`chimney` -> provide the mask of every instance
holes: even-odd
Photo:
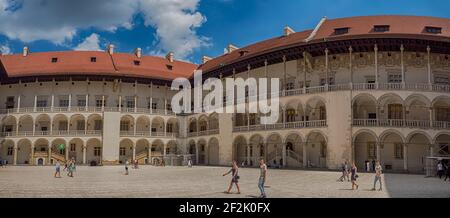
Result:
[[[238,48],[238,47],[232,44],[229,44],[227,48],[228,53],[230,53],[240,48]]]
[[[24,46],[23,49],[23,57],[24,57],[28,56],[29,52],[29,50],[28,46]]]
[[[114,45],[113,44],[109,44],[107,48],[107,52],[111,55],[115,54],[114,53]]]
[[[289,26],[285,26],[284,31],[284,36],[288,36],[296,32],[290,27]]]
[[[135,54],[137,58],[141,58],[142,56],[142,52],[141,48],[136,48],[135,53]]]
[[[174,53],[173,52],[169,52],[166,56],[166,58],[170,63],[174,62]]]
[[[204,64],[212,59],[211,57],[207,56],[203,56],[202,59],[202,64]]]

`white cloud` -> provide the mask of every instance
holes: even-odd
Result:
[[[0,45],[0,54],[5,54],[3,55],[11,54],[11,49],[6,45]]]
[[[169,51],[174,51],[177,58],[186,58],[197,48],[208,45],[208,38],[198,35],[196,31],[207,19],[197,11],[200,0],[84,0],[34,0],[30,1],[20,0],[0,0],[0,33],[11,39],[21,40],[26,43],[38,40],[47,40],[59,45],[69,43],[80,29],[94,28],[100,30],[115,32],[119,28],[131,29],[133,25],[133,16],[141,12],[145,18],[145,25],[155,28],[157,40],[152,50],[156,53],[165,53]]]
[[[74,49],[74,50],[81,51],[98,51],[102,50],[100,44],[100,39],[98,34],[94,33],[87,37],[86,37],[84,41],[77,45]]]

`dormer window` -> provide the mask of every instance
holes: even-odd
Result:
[[[58,58],[54,57],[51,59],[52,64],[53,63],[57,63],[58,62]]]
[[[166,65],[166,68],[169,70],[173,70],[173,66],[171,65]]]
[[[134,60],[134,65],[136,66],[140,66],[141,62],[138,60]]]
[[[96,61],[97,63],[97,58],[95,57],[91,57],[91,62],[95,63]]]
[[[345,27],[341,28],[336,28],[334,32],[335,35],[340,35],[347,34],[349,31],[349,27]]]
[[[442,28],[440,27],[436,27],[429,26],[425,27],[425,32],[428,33],[437,34],[441,34],[442,32]]]
[[[375,25],[373,30],[375,31],[373,32],[388,32],[390,30],[390,26],[388,25]]]

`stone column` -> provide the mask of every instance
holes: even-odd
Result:
[[[48,165],[51,165],[51,160],[52,152],[52,148],[50,144],[48,147],[48,162],[47,160]]]
[[[137,146],[133,145],[133,160],[136,160],[136,147]]]
[[[148,151],[147,157],[148,155],[148,159],[147,164],[151,164],[150,165],[152,164],[151,157],[151,145],[149,145],[148,149],[147,153]]]
[[[282,149],[282,159],[283,159],[282,163],[281,163],[283,167],[285,167],[287,163],[287,159],[286,161],[287,155],[287,151],[285,143],[283,143],[282,146],[283,146]]]
[[[400,48],[401,56],[401,66],[402,82],[402,88],[405,88],[405,73],[404,58],[404,48],[403,43]]]
[[[353,71],[352,54],[353,50],[351,46],[350,46],[348,50],[349,50],[349,62],[350,78],[350,87],[352,90],[353,82]]]
[[[250,146],[247,146],[247,158],[246,156],[247,160],[247,165],[250,166],[250,162],[251,158],[250,153]]]
[[[325,77],[326,75],[325,81],[325,85],[328,86],[329,82],[328,83],[329,77],[328,73],[329,74],[328,70],[329,72],[329,68],[328,57],[329,51],[326,47],[325,52]]]
[[[66,144],[65,147],[65,158],[67,162],[69,159],[69,152],[70,146],[69,148]]]
[[[303,167],[306,168],[307,166],[307,143],[305,143],[307,142],[303,143],[302,149],[303,157],[303,162],[302,160],[303,164]]]
[[[21,95],[18,95],[17,106],[17,113],[21,112],[20,111],[21,103]]]
[[[138,102],[137,99],[137,95],[135,95],[134,98],[134,112],[137,113],[137,106]]]
[[[287,59],[285,55],[283,57],[283,77],[284,79],[283,84],[284,82],[283,87],[283,96],[285,96],[286,95],[287,87],[286,88],[287,84],[287,70],[286,61]]]
[[[34,153],[35,147],[33,146],[31,146],[31,152],[30,157],[31,155],[29,162],[30,160],[30,165],[35,165],[34,157]]]
[[[427,46],[427,69],[428,81],[429,89],[432,90],[432,79],[431,62],[431,56],[430,54],[431,50],[430,46]]]
[[[379,160],[381,164],[381,153],[380,146],[380,142],[377,142],[376,145],[376,155],[378,162]]]
[[[37,95],[35,95],[34,98],[34,107],[33,111],[36,112],[37,110]]]
[[[307,75],[306,66],[306,53],[304,50],[303,55],[303,93],[306,93],[306,84],[307,84],[306,82],[307,78],[306,73]]]
[[[13,165],[17,165],[17,159],[18,147],[16,146],[14,146],[13,161]]]
[[[406,143],[404,143],[403,146],[403,160],[404,170],[407,171],[408,171],[408,147]]]
[[[102,95],[102,111],[104,111],[105,105],[105,97],[106,96]]]
[[[429,120],[430,124],[429,124],[432,129],[433,127],[433,109],[431,106],[429,109]]]
[[[69,96],[68,103],[69,101],[68,106],[68,111],[71,111],[72,105],[72,94],[69,94]]]
[[[375,44],[374,48],[374,52],[375,68],[375,80],[376,88],[378,89],[379,78],[378,65],[378,48],[377,44]]]
[[[119,95],[119,100],[117,101],[119,101],[118,106],[119,108],[118,107],[119,112],[121,112],[122,106],[122,97],[123,96]]]
[[[86,164],[86,156],[87,150],[86,152],[87,148],[86,146],[83,146],[82,150],[83,148],[83,162],[81,163]]]
[[[55,98],[53,97],[55,97],[52,93],[51,100],[51,110],[53,113],[54,109],[54,102]]]
[[[90,95],[86,94],[85,99],[86,103],[85,101],[85,111],[88,111],[89,103],[89,96]]]
[[[196,144],[195,149],[196,147],[196,163],[198,166],[199,162],[199,150],[198,146],[200,145]]]

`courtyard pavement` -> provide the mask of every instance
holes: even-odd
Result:
[[[62,171],[62,178],[53,178],[54,167],[22,166],[9,166],[0,170],[0,197],[29,197],[38,198],[49,197],[53,198],[66,197],[73,198],[94,197],[113,197],[126,198],[130,197],[171,198],[251,198],[259,195],[257,184],[259,169],[247,168],[240,169],[240,182],[242,194],[224,194],[231,177],[221,177],[230,168],[218,167],[206,167],[196,166],[192,168],[182,167],[164,167],[140,166],[140,169],[131,169],[128,176],[124,175],[124,166],[110,166],[96,167],[78,166],[74,178],[67,177]],[[450,197],[450,182],[445,182],[436,178],[426,178],[422,175],[394,174],[385,174],[383,179],[384,191],[371,191],[373,183],[373,174],[359,173],[359,190],[352,191],[350,182],[337,182],[340,172],[269,169],[266,185],[269,198],[325,198],[329,197],[358,198],[415,197]]]

